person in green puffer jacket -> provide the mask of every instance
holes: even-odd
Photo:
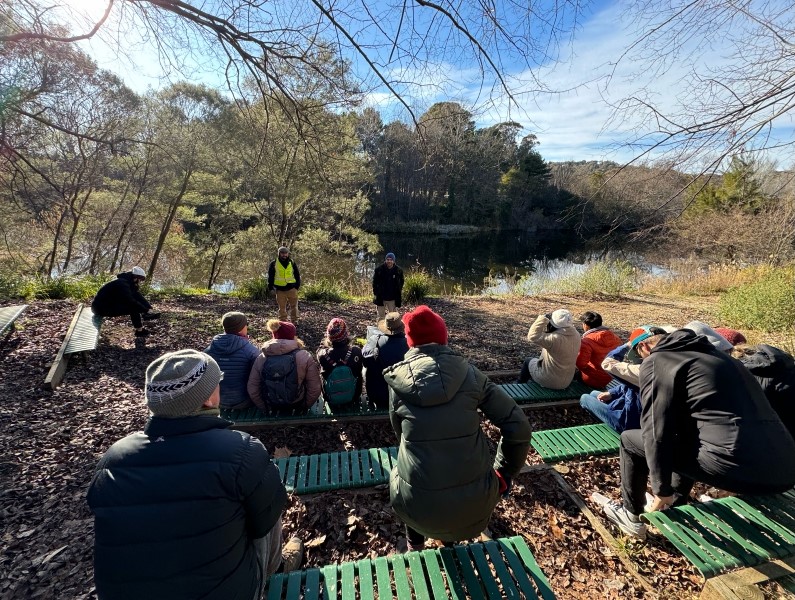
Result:
[[[402,361],[384,370],[384,378],[390,389],[390,420],[399,441],[398,461],[390,476],[390,498],[392,507],[406,525],[409,550],[422,549],[427,536],[448,543],[474,538],[484,531],[494,508],[524,464],[529,447],[531,428],[526,416],[511,398],[462,356],[447,346],[448,333],[444,320],[427,306],[421,306],[403,316],[409,350]],[[486,434],[481,430],[479,410],[501,430],[501,437],[496,456],[491,457]]]

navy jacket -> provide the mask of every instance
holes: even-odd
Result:
[[[215,416],[195,416],[175,419],[152,417],[143,432],[134,433],[113,444],[100,461],[88,492],[88,503],[95,517],[94,574],[98,599],[165,600],[253,600],[263,578],[253,540],[265,536],[277,522],[287,499],[280,475],[261,442],[245,433],[228,429],[230,422]]]
[[[403,332],[391,335],[382,334],[369,338],[362,352],[365,371],[365,384],[369,401],[379,408],[389,408],[389,389],[383,375],[383,370],[403,360],[408,349],[408,345]]]
[[[225,333],[215,336],[205,352],[215,359],[224,375],[224,379],[220,382],[220,397],[221,407],[231,409],[240,409],[253,406],[248,394],[247,385],[251,369],[260,351],[248,338],[233,334]]]
[[[374,305],[383,306],[385,300],[395,302],[396,307],[400,307],[402,303],[402,290],[404,283],[404,275],[402,269],[395,264],[390,270],[385,263],[375,269],[372,283],[374,299]]]
[[[92,309],[95,314],[102,316],[119,316],[135,312],[144,313],[150,310],[151,306],[138,289],[131,272],[124,272],[117,275],[117,279],[107,283],[99,289],[92,303]]]

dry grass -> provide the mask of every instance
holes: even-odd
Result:
[[[717,265],[703,266],[691,260],[680,260],[672,263],[668,273],[661,275],[648,275],[641,283],[641,293],[665,296],[715,296],[741,285],[757,281],[765,276],[773,267],[762,265],[747,267],[739,267],[735,265]]]

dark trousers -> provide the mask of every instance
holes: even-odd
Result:
[[[523,363],[519,376],[517,383],[526,383],[532,379],[530,373],[529,368],[529,364],[532,358],[527,358]]]
[[[738,479],[737,474],[720,473],[717,463],[708,464],[709,472],[705,470],[705,465],[698,462],[697,449],[682,441],[673,457],[673,470],[671,481],[676,504],[683,504],[687,502],[694,483],[698,481],[720,489],[736,493],[763,494],[781,493],[792,486],[768,485]],[[632,514],[639,515],[644,511],[646,489],[650,471],[646,459],[641,429],[623,431],[621,435],[620,456],[620,463],[622,498],[624,505]]]
[[[409,542],[413,547],[421,547],[425,544],[426,538],[421,534],[412,528],[406,525],[406,535]],[[457,542],[442,542],[445,547],[451,547]]]
[[[103,308],[100,313],[96,308],[92,306],[93,313],[103,317],[113,317],[129,315],[134,328],[139,329],[143,327],[142,314],[140,311],[140,307],[131,305],[127,306],[124,305],[111,308]]]

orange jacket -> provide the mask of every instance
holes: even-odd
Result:
[[[602,369],[601,364],[610,351],[622,344],[622,340],[607,328],[600,327],[588,330],[582,337],[579,353],[575,364],[581,373],[582,379],[585,384],[598,389],[604,388],[611,381],[611,375]]]

